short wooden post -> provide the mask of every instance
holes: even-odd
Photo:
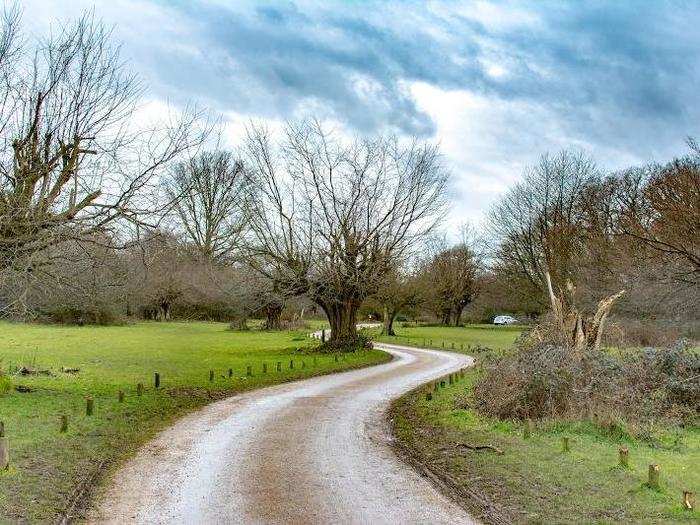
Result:
[[[305,361],[302,360],[301,364],[301,368],[304,369],[305,369],[306,366]]]
[[[462,350],[464,350],[464,343],[461,343],[460,346],[460,350],[464,351]]]
[[[277,362],[277,368],[276,366],[277,372],[281,372],[282,370],[282,364],[281,362]]]
[[[448,377],[449,379],[449,384],[452,385],[454,381],[453,379],[453,375],[451,374],[450,373]]]
[[[290,370],[293,369],[294,369],[294,361],[292,360],[290,360]]]
[[[252,376],[252,366],[250,365],[248,365],[246,371],[246,375],[248,376]]]
[[[441,344],[443,349],[445,348],[445,343],[443,340]]]
[[[648,486],[653,489],[658,490],[660,487],[659,479],[660,477],[660,466],[657,464],[650,464],[648,471]]]
[[[325,333],[325,329],[322,329],[321,334],[321,342],[324,343],[325,343],[326,339]]]
[[[4,422],[0,421],[0,470],[7,470],[9,467],[9,440],[5,435],[5,431]]]
[[[427,401],[431,401],[432,399],[432,393],[430,392],[429,391],[426,395],[426,399]]]
[[[624,468],[628,468],[629,466],[629,450],[628,448],[623,446],[619,448],[619,465]]]
[[[570,446],[569,437],[562,437],[562,451],[565,452],[565,453],[570,452]]]
[[[60,418],[60,432],[62,433],[66,433],[68,429],[68,419],[67,415],[62,415]]]
[[[683,494],[683,503],[684,509],[689,510],[693,510],[695,505],[694,496],[695,496],[694,492],[688,491],[684,491]]]
[[[230,379],[233,375],[233,370],[234,369],[230,368],[228,370],[228,376]]]
[[[336,353],[334,356],[336,364],[337,363],[339,359],[338,360],[338,355]]]
[[[267,365],[268,364],[264,363],[263,362],[262,369],[263,374],[267,374]]]
[[[451,344],[451,349],[454,350],[455,348],[455,344],[453,341]]]
[[[144,387],[142,383],[138,383],[137,386],[137,396],[141,396],[143,395]]]
[[[210,382],[214,381],[214,372],[215,371],[211,370],[209,372],[209,380]]]
[[[118,394],[118,401],[119,403],[123,403],[125,399],[125,395],[123,391],[119,389]]]
[[[443,389],[446,385],[446,384],[444,380],[443,380],[441,382],[440,380],[440,385]]]
[[[155,372],[154,375],[154,384],[156,389],[160,387],[161,380],[160,375],[158,372]]]
[[[86,400],[86,415],[88,416],[92,416],[94,411],[94,399],[91,397],[87,397]]]
[[[524,421],[523,432],[523,437],[524,439],[528,439],[531,437],[532,433],[532,422],[529,418]]]

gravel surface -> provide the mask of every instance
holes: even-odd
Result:
[[[437,491],[432,484],[399,459],[391,448],[386,412],[391,400],[427,381],[472,364],[470,357],[451,353],[379,344],[375,346],[394,354],[394,360],[383,365],[266,388],[216,402],[184,418],[150,442],[116,474],[88,521],[96,523],[151,523],[342,524],[474,523],[464,510]]]

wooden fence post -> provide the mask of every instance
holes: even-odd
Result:
[[[233,375],[233,370],[234,369],[230,368],[228,370],[228,376],[230,379]]]
[[[119,390],[118,393],[118,401],[119,403],[123,403],[125,398],[125,395],[123,391],[121,390]]]
[[[86,415],[88,416],[92,416],[94,411],[94,399],[91,397],[87,397],[86,400]]]
[[[263,374],[267,374],[267,364],[265,363],[263,363],[262,368],[262,372]]]
[[[68,419],[67,415],[62,415],[60,418],[60,432],[63,433],[67,432],[68,428]]]
[[[248,365],[246,371],[246,375],[248,376],[252,376],[252,366],[250,365]]]
[[[160,375],[158,372],[155,372],[154,375],[154,384],[156,389],[160,387],[161,380]]]
[[[660,477],[660,466],[657,464],[650,464],[648,471],[648,486],[653,489],[658,490],[660,487],[659,479]]]
[[[294,369],[294,361],[292,360],[290,360],[290,370],[293,369]]]
[[[142,383],[138,383],[137,386],[137,396],[142,396],[144,388],[144,387]]]
[[[282,368],[282,366],[281,362],[277,362],[277,372],[281,372]]]
[[[562,437],[562,451],[566,453],[569,452],[570,452],[570,448],[569,437]]]
[[[211,370],[209,372],[209,380],[210,382],[214,381],[214,372],[215,371]]]
[[[623,446],[619,448],[619,465],[624,468],[628,468],[629,466],[629,450],[628,448]]]
[[[5,435],[5,431],[4,422],[0,421],[0,470],[8,470],[10,461],[9,458],[9,439]]]

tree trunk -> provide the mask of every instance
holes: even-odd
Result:
[[[331,327],[331,333],[328,342],[338,346],[347,345],[348,350],[353,349],[356,343],[357,337],[356,320],[358,304],[353,301],[345,301],[329,304],[319,304],[326,314]]]
[[[454,326],[456,327],[460,325],[461,321],[461,317],[463,312],[463,308],[461,306],[457,306],[454,310],[453,315]]]
[[[451,310],[445,310],[442,312],[441,319],[441,324],[446,326],[450,326],[451,316]]]
[[[393,329],[393,324],[396,314],[396,310],[385,305],[383,313],[383,324],[382,335],[392,336],[396,335]]]
[[[281,316],[284,306],[284,305],[278,302],[270,302],[266,307],[266,315],[265,330],[281,330]]]

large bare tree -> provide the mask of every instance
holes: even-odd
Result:
[[[18,33],[19,13],[13,11],[5,15],[0,38],[0,199],[0,270],[11,267],[30,268],[38,262],[32,257],[48,247],[70,238],[84,238],[113,227],[121,219],[140,223],[158,207],[155,180],[171,162],[201,143],[197,112],[189,111],[165,123],[152,122],[139,105],[143,91],[141,81],[129,72],[117,46],[112,45],[110,32],[91,15],[86,15],[43,40],[37,41]],[[115,239],[114,234],[103,238]]]
[[[247,144],[251,173],[257,190],[252,197],[252,229],[256,238],[252,250],[260,262],[258,268],[277,279],[281,286],[305,294],[325,311],[332,328],[330,343],[340,345],[356,340],[356,313],[365,298],[376,291],[387,275],[434,226],[444,210],[444,197],[447,175],[441,166],[437,146],[415,142],[403,145],[396,139],[384,137],[347,141],[326,130],[318,121],[287,125],[281,145],[274,144],[268,131],[259,127],[249,128]]]

